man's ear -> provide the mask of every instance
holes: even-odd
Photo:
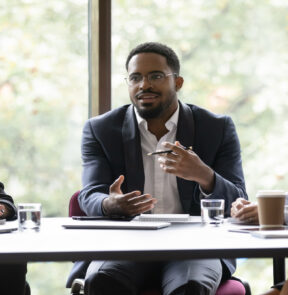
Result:
[[[183,77],[179,76],[177,78],[176,76],[175,83],[175,87],[176,91],[179,91],[181,89],[184,82],[184,81]]]

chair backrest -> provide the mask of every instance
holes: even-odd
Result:
[[[81,209],[78,202],[78,196],[80,192],[81,191],[76,191],[71,197],[69,203],[69,217],[76,216],[84,216],[86,215]]]
[[[232,278],[228,280],[223,282],[219,285],[219,286],[215,295],[251,295],[250,287],[249,286],[246,282],[244,283],[239,280],[234,278],[233,280]],[[156,289],[152,289],[152,290],[141,291],[140,295],[162,295],[161,291]]]

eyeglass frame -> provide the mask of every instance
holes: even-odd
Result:
[[[152,72],[151,72],[146,75],[138,74],[134,74],[137,75],[138,75],[142,77],[141,80],[140,80],[134,84],[130,84],[129,81],[130,81],[129,78],[130,76],[124,78],[126,82],[129,87],[134,87],[138,85],[142,82],[143,82],[144,78],[146,77],[150,85],[154,85],[155,81],[157,81],[157,79],[153,80],[149,79],[149,75],[162,74],[165,76],[162,78],[165,78],[169,76],[173,76],[178,77],[178,74],[176,73],[169,73],[167,74],[163,72],[159,71],[154,71]],[[132,73],[131,75],[133,75]],[[164,83],[164,80],[163,81]]]

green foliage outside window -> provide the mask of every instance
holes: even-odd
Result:
[[[288,2],[284,0],[223,0],[209,1],[187,0],[180,1],[158,0],[160,1],[148,0],[137,2],[130,0],[114,1],[112,20],[113,28],[113,98],[112,105],[116,107],[129,102],[127,87],[123,81],[126,74],[124,64],[128,52],[139,43],[153,41],[165,43],[174,49],[180,58],[182,75],[185,81],[179,96],[181,100],[204,107],[214,112],[230,115],[234,120],[241,143],[243,166],[249,198],[254,202],[257,189],[281,189],[288,190],[288,167],[285,162],[288,157],[288,123],[287,116],[288,106],[287,102],[288,88],[287,84],[288,70]],[[250,259],[245,261],[240,260],[236,275],[250,282],[253,294],[259,294],[270,288],[273,283],[271,259]]]
[[[288,191],[287,166],[284,161],[288,158],[288,135],[287,106],[288,42],[288,4],[286,0],[217,0],[213,1],[185,0],[180,1],[162,0],[112,0],[112,44],[113,52],[112,85],[112,106],[116,107],[129,102],[127,87],[124,80],[126,74],[124,66],[128,51],[141,42],[152,41],[163,42],[174,48],[181,60],[181,73],[186,82],[179,95],[181,100],[199,105],[217,113],[229,114],[235,122],[241,142],[243,163],[249,197],[253,201],[257,190],[264,188],[280,188]],[[40,0],[1,0],[0,7],[0,179],[6,184],[7,190],[14,197],[16,202],[29,201],[42,202],[45,216],[67,216],[68,200],[71,194],[81,186],[80,140],[82,127],[88,113],[87,21],[87,0],[44,1]],[[28,275],[33,295],[69,294],[63,287],[72,263],[30,263]],[[262,292],[272,284],[271,259],[250,259],[244,262],[240,261],[236,275],[249,281],[255,294]]]
[[[81,167],[80,144],[82,127],[88,115],[88,60],[87,56],[88,40],[88,0],[52,0],[48,1],[38,0],[1,0],[0,5],[0,166],[0,180],[6,185],[6,189],[14,198],[15,202],[42,202],[43,216],[68,216],[68,201],[70,197],[81,185]],[[65,282],[72,265],[69,261],[64,263],[29,263],[27,278],[31,286],[33,295],[60,294],[69,294],[65,287]]]

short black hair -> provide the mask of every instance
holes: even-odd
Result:
[[[127,58],[126,63],[126,70],[128,70],[128,65],[130,61],[133,56],[142,53],[155,53],[163,56],[166,58],[168,66],[172,69],[172,71],[178,75],[179,75],[180,71],[180,63],[178,58],[176,54],[171,48],[166,45],[156,42],[147,42],[145,43],[139,44],[138,46],[131,50]]]

